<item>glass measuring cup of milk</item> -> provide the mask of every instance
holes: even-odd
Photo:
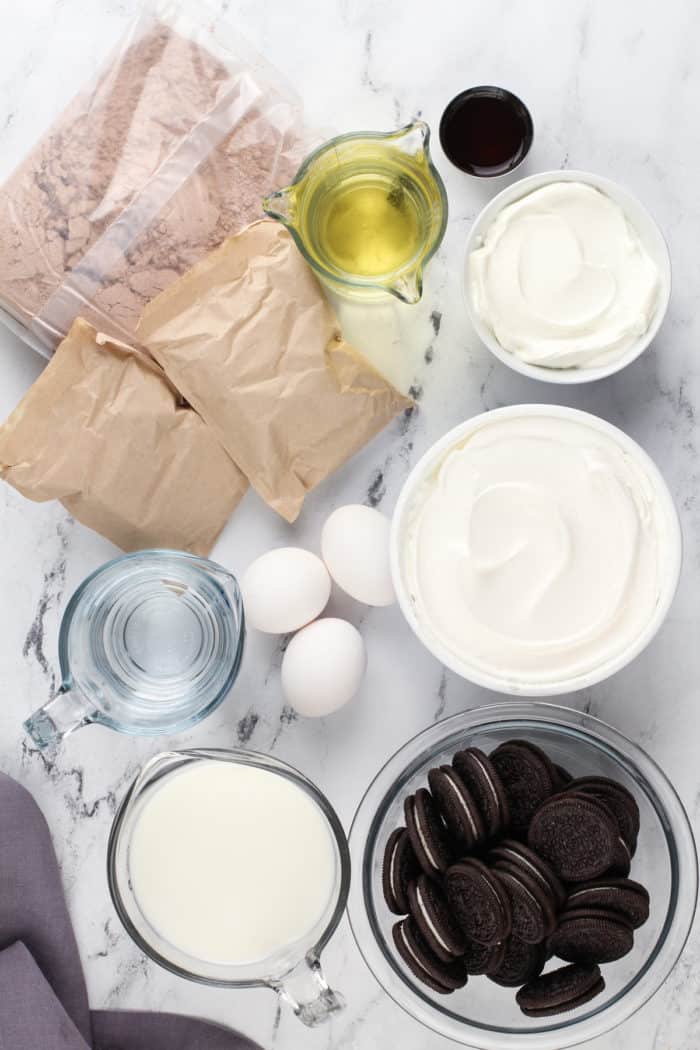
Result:
[[[149,550],[121,556],[98,569],[81,584],[68,603],[59,631],[59,654],[62,684],[57,695],[25,721],[25,729],[40,748],[56,744],[71,731],[90,723],[100,723],[122,732],[143,735],[178,732],[197,723],[214,710],[232,688],[241,663],[245,634],[243,606],[236,578],[216,563],[179,551]]]
[[[233,988],[265,985],[275,990],[305,1024],[313,1027],[343,1007],[342,998],[328,987],[319,964],[320,953],[337,926],[345,906],[350,882],[349,852],[343,828],[328,801],[308,779],[284,763],[269,756],[242,750],[197,749],[162,753],[147,763],[129,790],[115,817],[108,846],[108,880],[113,903],[129,935],[147,955],[174,974],[205,984]]]

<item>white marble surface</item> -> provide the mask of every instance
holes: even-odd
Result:
[[[420,399],[420,411],[396,424],[309,499],[298,525],[288,528],[250,494],[226,530],[213,555],[236,572],[271,545],[287,542],[317,548],[321,523],[330,509],[346,501],[371,501],[390,511],[408,469],[430,442],[472,413],[509,403],[554,401],[586,408],[623,427],[651,453],[670,483],[682,517],[686,554],[680,590],[665,627],[641,658],[603,685],[566,699],[606,718],[642,745],[669,771],[695,822],[700,809],[700,773],[697,760],[700,607],[699,440],[700,369],[698,365],[700,282],[700,212],[698,205],[700,83],[698,14],[691,0],[616,2],[494,0],[490,3],[404,0],[218,0],[230,19],[294,82],[303,97],[309,122],[328,131],[392,127],[419,113],[435,127],[446,101],[462,87],[487,81],[512,87],[530,104],[536,127],[534,147],[523,173],[561,167],[587,168],[621,181],[647,203],[668,236],[675,273],[670,313],[654,348],[623,373],[596,385],[565,389],[520,379],[491,358],[469,330],[459,280],[465,234],[476,212],[497,187],[471,181],[434,154],[448,186],[451,214],[447,238],[431,270],[423,305],[399,315],[381,315],[381,339],[397,324],[392,352],[395,373]],[[158,747],[92,727],[69,739],[54,766],[29,747],[19,724],[56,686],[56,629],[67,598],[85,574],[115,553],[108,543],[72,521],[59,505],[33,505],[0,486],[0,766],[33,790],[52,826],[85,964],[92,1004],[188,1011],[238,1026],[267,1047],[367,1050],[394,1044],[406,1050],[438,1050],[447,1043],[412,1021],[378,989],[344,924],[326,953],[326,973],[348,998],[348,1011],[323,1029],[305,1033],[265,989],[233,993],[191,986],[149,964],[123,933],[109,901],[104,871],[106,837],[115,806],[140,762]],[[412,637],[396,609],[368,611],[336,597],[332,605],[359,625],[367,642],[370,669],[362,693],[347,710],[320,722],[295,719],[282,706],[279,684],[280,645],[273,639],[252,636],[239,682],[228,700],[210,720],[176,744],[241,744],[274,753],[304,769],[329,794],[347,827],[367,781],[406,738],[441,717],[495,698],[443,671]],[[0,46],[0,152],[3,172],[13,165],[51,109],[55,85],[82,78],[138,5],[136,0],[28,0],[4,5]],[[700,1045],[700,946],[693,940],[663,991],[617,1032],[588,1045],[594,1050],[669,1050]],[[0,408],[5,415],[40,370],[41,361],[0,329]]]

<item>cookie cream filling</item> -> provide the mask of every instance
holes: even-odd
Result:
[[[675,515],[664,484],[644,459],[593,416],[544,408],[482,416],[472,433],[448,450],[414,495],[404,534],[401,569],[420,630],[469,674],[480,672],[506,682],[514,690],[567,682],[593,672],[628,653],[651,622],[662,592],[667,593],[676,565]]]
[[[452,794],[459,807],[466,817],[473,836],[476,840],[479,835],[473,816],[458,789],[451,779],[449,774],[445,774],[445,778]]]
[[[428,909],[419,882],[416,887],[416,893],[422,916],[430,931],[437,942],[450,957],[454,954],[450,946],[444,940],[431,917]]]
[[[418,812],[418,807],[414,805],[414,821],[419,840],[426,856],[429,862],[436,871],[440,871],[440,865],[436,859],[434,854],[430,847],[428,839],[422,826]]]
[[[649,328],[661,292],[660,272],[621,207],[603,192],[583,182],[562,181],[545,185],[502,209],[486,232],[480,245],[469,257],[469,278],[474,309],[502,347],[527,363],[556,368],[601,366],[622,357]]]

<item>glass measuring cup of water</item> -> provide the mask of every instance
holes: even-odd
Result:
[[[122,732],[144,735],[178,732],[197,723],[214,710],[231,689],[241,664],[245,632],[243,607],[238,585],[233,575],[214,562],[178,551],[148,550],[122,556],[99,568],[81,584],[68,603],[59,632],[59,654],[62,684],[57,695],[25,721],[25,729],[39,748],[51,747],[72,731],[90,723],[100,723]]]
[[[274,193],[263,201],[264,212],[287,226],[306,261],[332,290],[355,299],[372,300],[389,294],[409,304],[421,299],[424,268],[438,249],[446,229],[448,205],[444,184],[431,160],[429,148],[430,132],[427,124],[420,120],[389,133],[361,132],[342,135],[325,143],[304,161],[291,185]]]
[[[347,840],[335,811],[315,785],[295,769],[267,755],[238,749],[198,749],[162,753],[146,764],[130,788],[115,817],[108,845],[108,883],[114,906],[127,932],[146,955],[174,974],[203,984],[228,988],[266,986],[274,990],[306,1026],[315,1026],[344,1007],[343,998],[326,984],[319,955],[340,922],[351,882]]]

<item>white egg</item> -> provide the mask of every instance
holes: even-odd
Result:
[[[331,584],[329,574],[321,559],[312,553],[301,548],[285,547],[271,550],[258,558],[248,567],[241,581],[241,586],[246,622],[253,627],[266,633],[281,634],[297,630],[316,618],[324,609],[330,596]]]
[[[311,623],[292,638],[283,657],[281,672],[281,685],[286,700],[301,716],[320,717],[336,711],[351,699],[359,689],[366,667],[366,655],[363,639],[355,627],[346,621],[335,618],[324,618]]]
[[[323,528],[321,542],[322,556],[331,576],[341,589],[355,599],[371,606],[386,606],[392,604],[396,598],[390,570],[389,544],[390,536],[390,519],[375,509],[361,505],[347,505],[339,508],[330,515]]]

